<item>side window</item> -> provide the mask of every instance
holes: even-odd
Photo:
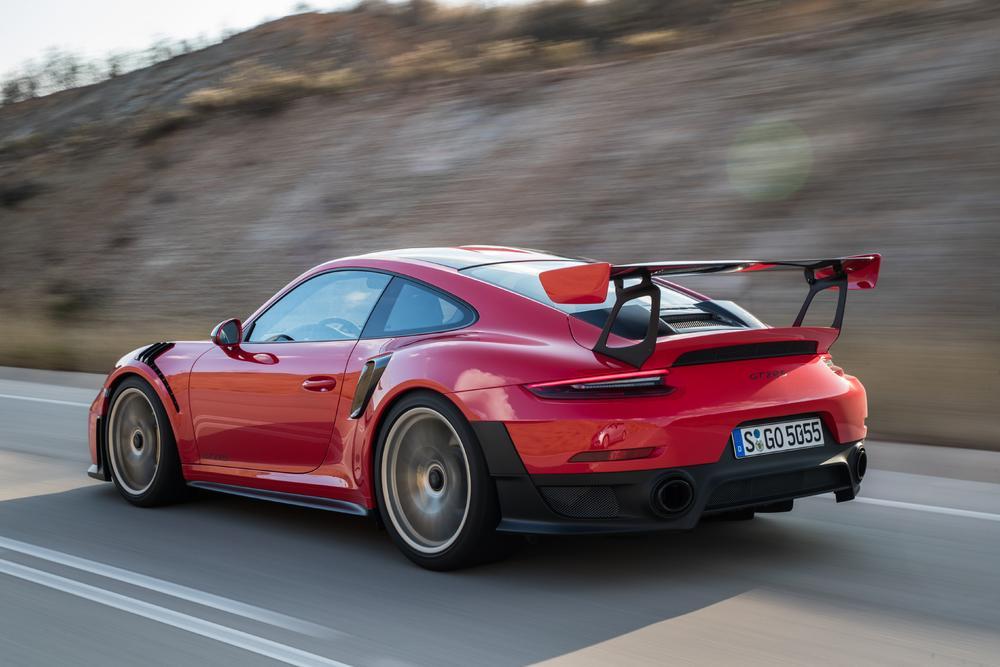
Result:
[[[362,271],[345,270],[326,273],[310,279],[296,287],[274,304],[253,323],[248,342],[273,342],[350,340],[359,338],[369,316],[392,277],[385,274]]]
[[[475,318],[474,312],[467,306],[435,290],[402,278],[395,278],[383,297],[364,332],[365,337],[391,337],[456,329],[472,323]]]

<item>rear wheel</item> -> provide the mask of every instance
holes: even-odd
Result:
[[[495,529],[499,520],[499,507],[494,483],[490,477],[475,434],[459,410],[443,397],[428,392],[408,396],[390,409],[379,437],[375,480],[380,514],[395,543],[411,560],[424,567],[436,570],[456,569],[494,558],[503,552],[504,542]]]
[[[107,449],[106,453],[114,483],[124,498],[133,504],[146,507],[170,503],[180,498],[185,488],[174,438],[167,414],[155,392],[145,381],[137,377],[129,377],[117,387],[111,399],[106,436]]]

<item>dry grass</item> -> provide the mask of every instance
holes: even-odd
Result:
[[[389,81],[399,82],[423,79],[452,77],[470,74],[476,72],[476,63],[474,59],[464,58],[456,52],[451,42],[444,40],[436,40],[420,44],[409,52],[389,58],[384,71],[384,78]]]
[[[513,39],[490,42],[480,47],[478,62],[478,69],[485,72],[507,71],[524,67],[535,60],[537,45],[532,39]]]
[[[362,79],[348,67],[314,74],[285,71],[265,66],[256,65],[245,68],[226,79],[222,86],[197,90],[188,95],[184,101],[186,107],[196,112],[203,113],[225,110],[240,110],[261,113],[271,112],[302,96],[314,94],[339,94],[358,86]]]
[[[422,79],[461,77],[481,73],[485,74],[565,66],[582,62],[592,54],[589,43],[583,40],[548,44],[529,39],[509,39],[488,42],[480,46],[476,55],[464,55],[456,50],[451,43],[442,40],[426,43],[409,52],[390,59],[384,76],[386,80],[395,82]]]
[[[543,45],[541,49],[543,64],[548,67],[563,67],[584,63],[592,54],[590,43],[584,40],[575,40]]]
[[[0,334],[6,342],[0,349],[0,365],[86,372],[108,372],[121,356],[138,347],[159,340],[190,340],[207,339],[210,325],[200,322],[187,321],[163,323],[144,323],[136,327],[134,322],[118,323],[91,321],[78,321],[68,325],[53,320],[24,316],[15,322],[0,320]]]
[[[616,45],[628,50],[644,52],[654,52],[661,51],[676,45],[680,36],[679,30],[658,30],[641,32],[623,36],[615,40]]]

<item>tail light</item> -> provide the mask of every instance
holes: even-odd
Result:
[[[836,365],[833,361],[831,356],[827,355],[821,357],[823,361],[829,369],[839,376],[844,376],[845,374],[844,369]]]
[[[637,371],[525,385],[527,389],[539,397],[554,399],[590,399],[623,398],[666,395],[673,391],[673,387],[666,384],[666,377],[669,371],[665,370]]]

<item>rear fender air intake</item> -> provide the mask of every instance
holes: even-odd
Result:
[[[774,357],[804,355],[815,355],[818,349],[816,341],[806,340],[767,342],[718,347],[689,351],[680,355],[672,366],[685,366],[749,360]]]

